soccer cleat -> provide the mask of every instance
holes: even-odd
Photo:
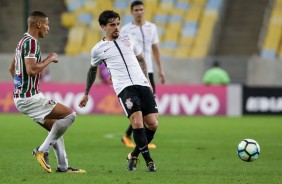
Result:
[[[156,147],[156,145],[152,143],[149,143],[148,146],[149,149],[155,149]]]
[[[86,173],[86,171],[82,169],[78,169],[70,167],[68,167],[67,170],[64,171],[59,168],[57,168],[56,172],[63,173],[78,173],[83,174],[81,173]]]
[[[153,161],[149,162],[147,164],[147,171],[150,172],[155,172],[156,171],[156,167]]]
[[[138,162],[138,158],[131,155],[131,153],[129,153],[127,157],[128,165],[127,169],[130,171],[135,171],[136,170],[137,162]]]
[[[127,147],[131,148],[135,148],[135,146],[130,137],[126,135],[122,136],[122,141],[125,145]]]
[[[52,172],[51,168],[49,164],[48,153],[43,153],[42,151],[38,151],[38,148],[37,148],[35,149],[34,149],[32,153],[36,158],[40,165],[46,172],[50,173]]]

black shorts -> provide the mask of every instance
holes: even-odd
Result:
[[[158,113],[158,110],[156,102],[154,98],[154,96],[150,88],[146,86],[135,85],[133,86],[129,86],[124,89],[119,93],[118,97],[123,109],[127,116],[129,118],[134,112],[141,111],[143,116],[145,116],[151,113]]]

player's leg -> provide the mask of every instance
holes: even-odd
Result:
[[[45,121],[43,125],[41,125],[45,128],[50,130],[50,131],[47,137],[43,143],[38,149],[38,151],[41,151],[45,153],[49,152],[50,149],[56,142],[65,132],[72,124],[74,121],[76,117],[76,113],[71,109],[59,103],[57,103],[50,113],[46,116],[45,117]],[[53,119],[54,120],[56,121],[54,123]]]
[[[130,117],[130,121],[132,125],[133,129],[133,136],[136,143],[136,146],[132,153],[129,155],[129,159],[133,157],[133,158],[137,158],[140,152],[141,152],[142,155],[148,166],[148,163],[153,162],[153,160],[150,155],[150,153],[148,147],[148,142],[145,131],[143,121],[142,112],[140,111],[136,111],[138,112],[134,112]],[[139,151],[136,151],[137,150]]]
[[[138,86],[132,86],[125,88],[118,96],[121,104],[124,110],[124,111],[129,119],[133,128],[133,137],[136,144],[136,147],[140,149],[143,157],[144,157],[145,161],[148,162],[152,161],[148,148],[148,144],[145,132],[143,121],[143,116],[141,111],[141,107],[140,94],[141,92]],[[136,170],[137,159],[136,154],[135,156],[133,152],[128,155],[127,160],[128,158],[128,170]]]
[[[67,160],[65,152],[65,148],[63,143],[60,139],[67,129],[71,126],[75,119],[76,115],[76,114],[72,109],[65,106],[57,102],[51,112],[47,115],[45,116],[43,125],[42,123],[41,125],[50,132],[49,133],[43,143],[37,150],[35,154],[36,157],[41,166],[48,172],[51,172],[51,168],[49,169],[47,168],[51,166],[49,166],[43,161],[48,160],[48,154],[51,147],[53,146],[54,148],[57,159],[59,159],[58,161],[59,169],[61,164],[63,168],[59,171],[67,171],[69,167],[67,164]],[[72,169],[71,167],[71,171],[80,172],[78,173],[85,172],[85,171],[77,169]],[[43,156],[44,153],[44,158]]]
[[[59,169],[62,170],[67,170],[69,166],[68,163],[67,155],[66,152],[64,142],[63,136],[61,136],[53,146],[54,152],[57,160],[58,166]]]
[[[158,127],[158,119],[157,121],[158,114],[156,113],[152,113],[142,117],[144,118],[144,122],[146,122],[144,127],[145,129],[145,134],[147,139],[148,147],[149,149],[149,144],[153,139],[156,131]],[[156,167],[152,159],[151,161],[147,162],[148,171],[156,171]],[[142,153],[140,149],[136,146],[131,154],[132,155],[136,158],[139,156],[140,152]]]
[[[53,146],[55,155],[56,155],[58,166],[56,172],[75,173],[85,173],[86,171],[82,169],[74,168],[69,166],[68,161],[67,155],[66,152],[63,137],[62,135]]]
[[[74,121],[76,117],[76,113],[70,108],[63,105],[59,103],[57,103],[55,107],[50,114],[45,117],[45,122],[42,126],[50,127],[50,124],[52,124],[52,128],[50,130],[49,134],[44,142],[39,148],[40,151],[40,149],[45,150],[49,150],[51,145],[53,145],[54,150],[58,163],[58,167],[57,172],[69,172],[80,173],[84,173],[85,171],[81,169],[76,169],[69,166],[68,163],[67,156],[63,139],[63,135],[67,129],[71,126]],[[57,119],[56,120],[53,124],[52,121],[53,119]]]
[[[132,140],[131,137],[132,132],[133,130],[131,124],[130,124],[127,129],[125,133],[122,137],[122,139],[121,139],[123,143],[124,143],[126,147],[133,148],[135,147],[135,145]]]
[[[40,100],[45,101],[43,104],[48,104],[46,108],[48,108],[49,112],[47,113],[45,109],[45,111],[41,109],[41,114],[39,111],[37,119],[36,117],[38,123],[42,126],[49,131],[49,134],[41,145],[33,151],[33,153],[36,157],[37,160],[42,167],[43,168],[48,172],[52,172],[49,164],[48,157],[49,151],[50,149],[57,141],[74,121],[76,114],[73,110],[59,103],[56,103],[52,101],[48,101],[44,96],[41,96]]]
[[[156,94],[155,96],[156,92],[154,77],[154,73],[148,73],[149,78],[151,85],[153,89],[153,94],[155,98]],[[156,145],[150,142],[149,143],[148,145],[149,149],[153,149],[156,148]],[[148,129],[146,127],[145,125],[145,129]],[[149,130],[146,130],[147,133]]]

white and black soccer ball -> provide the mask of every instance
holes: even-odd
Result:
[[[258,143],[255,140],[251,139],[243,139],[239,144],[237,150],[238,155],[240,159],[247,162],[251,162],[257,159],[259,159],[258,158],[260,154],[260,147]]]

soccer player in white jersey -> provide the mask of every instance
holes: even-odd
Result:
[[[132,36],[126,34],[120,36],[119,31],[120,17],[118,13],[110,10],[106,10],[99,15],[99,23],[101,27],[105,32],[105,37],[92,48],[91,53],[91,64],[87,76],[87,81],[85,93],[80,102],[79,106],[83,107],[87,104],[89,91],[96,78],[97,68],[103,61],[111,73],[113,86],[125,113],[129,119],[133,128],[133,137],[136,143],[136,146],[132,152],[128,154],[127,158],[128,162],[128,171],[136,171],[137,159],[141,151],[141,153],[146,162],[148,172],[156,171],[156,167],[154,162],[150,155],[148,144],[153,138],[158,126],[158,110],[148,78],[146,63],[142,54],[142,48]],[[143,120],[145,122],[146,130],[145,132]]]
[[[46,36],[49,31],[49,24],[48,17],[42,11],[34,11],[29,15],[27,23],[28,23],[28,29],[21,39],[18,43],[16,48],[14,57],[10,68],[10,72],[14,80],[14,102],[17,109],[23,114],[29,117],[50,132],[42,144],[32,152],[43,169],[44,169],[49,173],[53,172],[49,164],[48,155],[50,149],[53,145],[58,164],[57,172],[80,173],[85,173],[85,171],[81,169],[76,169],[69,166],[63,139],[63,135],[72,124],[77,116],[75,111],[63,105],[52,100],[47,99],[40,91],[39,84],[40,74],[44,68],[51,63],[56,63],[58,62],[56,53],[52,53],[45,59],[41,61],[41,53],[38,39]]]
[[[152,54],[153,52],[154,59],[158,68],[158,74],[161,84],[165,84],[165,75],[161,64],[159,46],[158,48],[159,39],[156,25],[151,22],[145,20],[144,16],[145,14],[144,5],[142,1],[133,1],[130,6],[132,15],[134,19],[133,21],[127,24],[121,28],[121,34],[131,34],[137,39],[139,43],[142,47],[142,53],[145,59],[147,65],[148,73],[151,85],[152,85],[154,94],[156,93],[155,86],[154,78],[154,74],[152,58]],[[130,124],[122,138],[122,142],[128,147],[132,147],[134,145],[131,139],[132,130],[132,126]],[[150,143],[148,148],[156,148],[156,144]]]

